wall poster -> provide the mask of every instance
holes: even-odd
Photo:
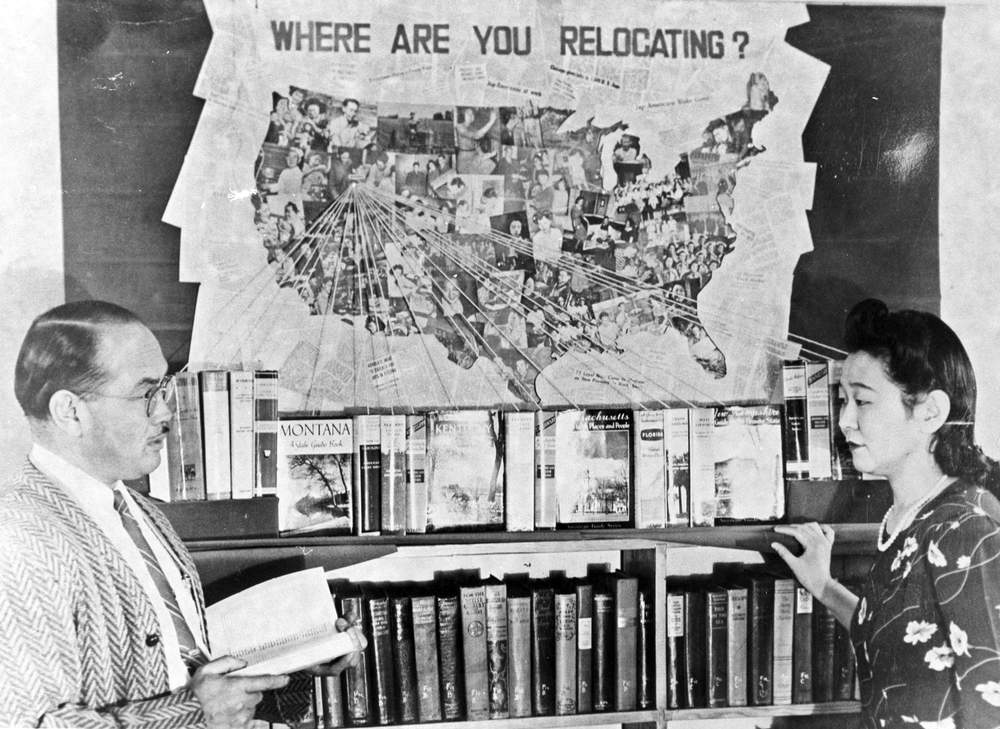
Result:
[[[785,43],[787,28],[809,21],[804,4],[630,2],[617,11],[598,1],[447,2],[263,0],[251,2],[206,1],[214,35],[194,92],[206,102],[163,220],[181,228],[181,280],[201,283],[191,345],[190,363],[280,368],[283,409],[522,407],[640,403],[679,404],[764,401],[771,397],[782,361],[800,351],[787,337],[793,270],[812,244],[806,212],[812,205],[815,166],[804,161],[801,135],[827,76],[828,66]]]

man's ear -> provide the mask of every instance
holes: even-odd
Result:
[[[52,394],[49,401],[49,414],[52,425],[67,434],[73,436],[77,436],[82,432],[81,409],[85,407],[79,396],[67,390],[63,389]]]
[[[943,390],[935,389],[926,394],[914,409],[914,415],[919,421],[924,432],[931,434],[935,433],[947,422],[950,411],[950,398]]]

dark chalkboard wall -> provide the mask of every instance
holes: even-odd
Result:
[[[61,137],[67,299],[105,297],[135,310],[155,329],[172,364],[185,363],[198,285],[177,283],[179,230],[159,222],[198,120],[202,102],[190,94],[212,33],[200,0],[62,0],[58,6]],[[788,42],[831,65],[830,75],[804,136],[806,159],[818,163],[815,203],[809,218],[816,250],[801,259],[795,273],[790,332],[837,345],[844,314],[857,299],[878,295],[893,306],[908,305],[938,311],[940,294],[937,247],[940,63],[942,10],[933,8],[810,6],[811,22],[789,30]]]

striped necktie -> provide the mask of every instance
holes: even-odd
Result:
[[[172,588],[148,542],[144,536],[137,520],[132,513],[120,489],[114,489],[114,507],[120,517],[123,527],[141,555],[149,573],[164,603],[173,623],[182,657],[189,666],[195,667],[205,662],[205,657],[198,647],[197,642],[181,611]]]

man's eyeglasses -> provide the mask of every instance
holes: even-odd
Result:
[[[152,417],[158,406],[162,403],[167,405],[171,412],[175,409],[176,401],[176,389],[173,375],[164,375],[157,383],[152,386],[143,394],[130,396],[116,395],[100,392],[91,392],[86,394],[115,399],[130,400],[145,400],[145,413],[147,418]]]

